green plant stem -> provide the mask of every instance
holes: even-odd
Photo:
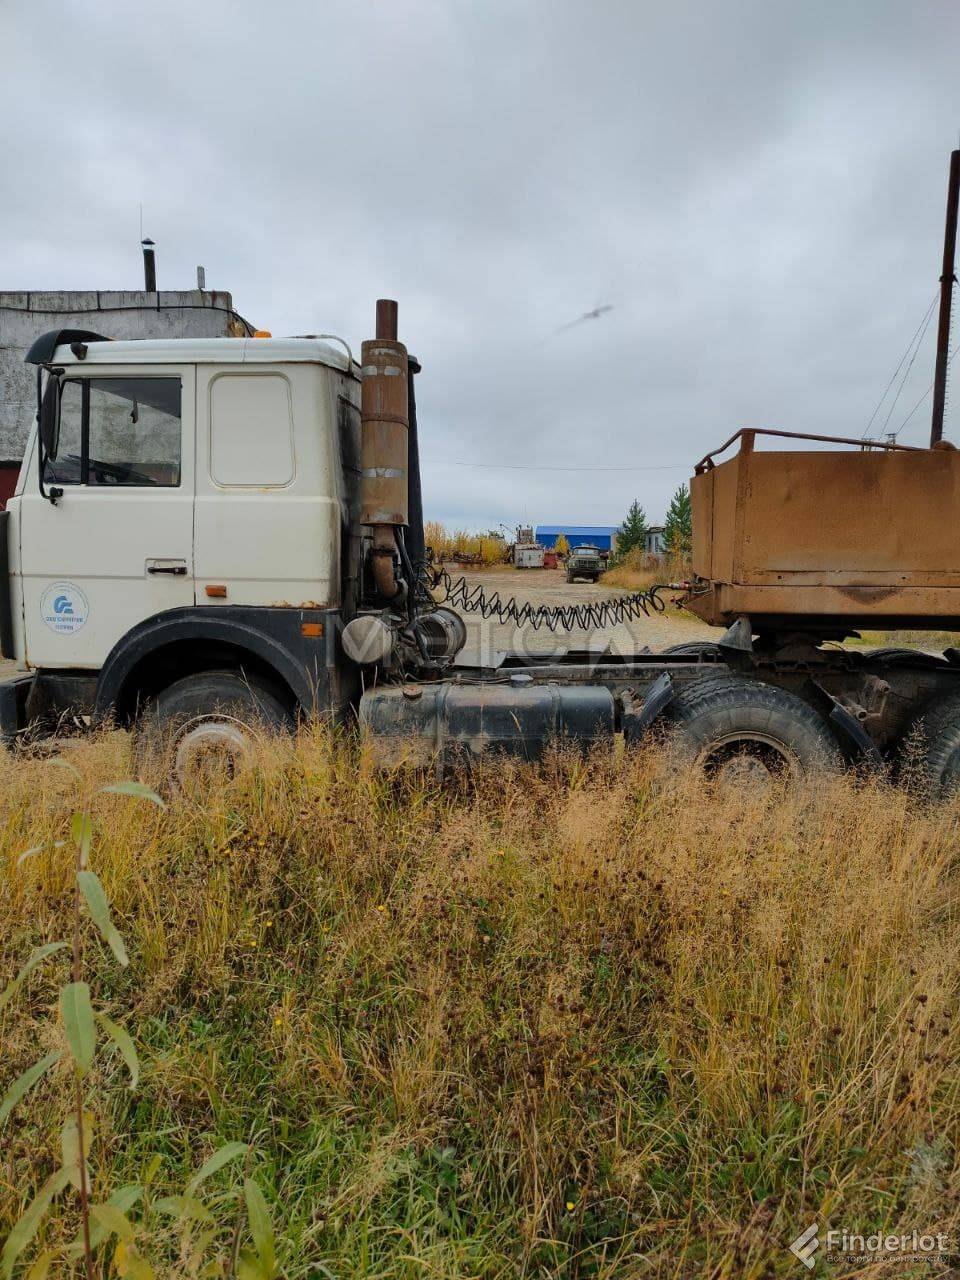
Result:
[[[75,1067],[75,1101],[77,1128],[81,1215],[84,1246],[86,1280],[94,1280],[93,1261],[90,1237],[89,1203],[84,1138],[82,1084],[79,1070]],[[77,875],[82,868],[81,862],[82,854],[78,843],[75,872],[73,915],[73,980],[76,984],[82,980],[82,949],[80,903],[80,890]]]

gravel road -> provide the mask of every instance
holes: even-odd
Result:
[[[461,661],[483,665],[492,662],[497,652],[510,649],[528,653],[556,654],[571,648],[611,649],[620,653],[633,652],[646,646],[655,651],[688,640],[718,638],[721,632],[707,626],[689,614],[678,611],[668,604],[667,612],[591,632],[584,630],[559,633],[485,621],[476,614],[463,613],[468,632],[468,640]],[[512,597],[538,605],[556,606],[615,599],[627,592],[586,583],[567,584],[560,570],[490,570],[463,574],[470,586],[481,585],[488,595],[498,592],[503,600]],[[462,574],[450,565],[451,576],[455,579]]]

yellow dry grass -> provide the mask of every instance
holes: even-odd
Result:
[[[957,805],[929,809],[885,783],[838,779],[814,786],[719,794],[657,753],[554,756],[542,766],[483,766],[468,781],[378,777],[355,742],[315,727],[265,749],[258,770],[160,812],[119,797],[98,797],[93,857],[131,950],[131,968],[118,976],[90,933],[84,945],[96,992],[137,1038],[143,1070],[138,1094],[126,1090],[120,1063],[102,1051],[91,1088],[100,1134],[93,1156],[95,1194],[137,1178],[153,1152],[162,1156],[156,1191],[176,1189],[218,1141],[253,1140],[287,1277],[752,1277],[799,1274],[785,1244],[811,1219],[856,1229],[960,1231],[960,1081]],[[127,738],[117,734],[64,747],[84,781],[41,761],[0,761],[0,974],[11,975],[33,946],[67,933],[69,870],[55,850],[15,867],[18,850],[64,836],[71,812],[100,784],[130,775]],[[6,1123],[0,1181],[0,1239],[55,1163],[68,1080],[55,1074]],[[3,1086],[62,1035],[52,1014],[57,966],[37,973],[1,1016]],[[164,1256],[161,1276],[191,1275],[184,1257]],[[76,1230],[71,1210],[45,1242]],[[224,1196],[240,1173],[220,1174]]]
[[[441,522],[429,521],[425,523],[425,541],[427,546],[432,548],[437,558],[442,561],[449,560],[459,553],[482,557],[480,563],[485,566],[503,564],[506,551],[506,544],[504,540],[462,530],[449,530]]]
[[[690,565],[680,557],[668,557],[662,558],[646,554],[641,549],[637,548],[616,559],[612,567],[602,575],[600,580],[603,585],[635,591],[645,590],[654,585],[680,581],[690,576]]]

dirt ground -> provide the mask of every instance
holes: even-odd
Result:
[[[487,664],[494,661],[496,653],[506,650],[552,655],[572,648],[602,650],[608,647],[619,653],[631,653],[648,646],[653,652],[687,640],[718,638],[721,632],[707,626],[691,615],[676,609],[668,603],[666,612],[615,626],[600,629],[553,633],[544,627],[538,631],[484,620],[476,613],[463,613],[469,636],[460,662]],[[587,583],[567,584],[560,570],[489,570],[462,573],[471,588],[480,584],[488,596],[498,592],[503,601],[511,597],[537,605],[558,606],[609,600],[630,593]],[[462,572],[450,566],[451,577],[457,579]]]

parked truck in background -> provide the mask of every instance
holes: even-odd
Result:
[[[38,413],[14,496],[0,519],[0,648],[20,669],[0,687],[0,727],[8,743],[64,724],[118,723],[162,744],[174,774],[185,778],[209,752],[241,766],[263,728],[290,729],[305,715],[358,720],[382,763],[449,761],[495,749],[531,758],[557,737],[583,745],[621,735],[632,744],[659,730],[697,758],[709,776],[724,779],[802,772],[859,760],[896,762],[921,725],[920,768],[934,791],[951,791],[960,779],[960,653],[844,650],[839,642],[863,625],[947,626],[960,618],[959,453],[852,441],[763,455],[745,435],[736,459],[703,459],[693,480],[695,577],[686,590],[687,605],[726,632],[664,653],[506,653],[484,668],[463,660],[464,623],[437,595],[423,543],[415,389],[418,366],[398,340],[396,303],[378,303],[376,332],[355,363],[350,349],[312,338],[110,341],[83,331],[39,336],[28,356],[37,378]],[[555,632],[623,620],[666,607],[656,591],[578,606],[536,609],[447,582],[447,593],[462,609]]]
[[[599,549],[589,545],[579,545],[571,548],[566,559],[566,583],[573,583],[578,579],[596,583],[604,569],[604,564]]]

